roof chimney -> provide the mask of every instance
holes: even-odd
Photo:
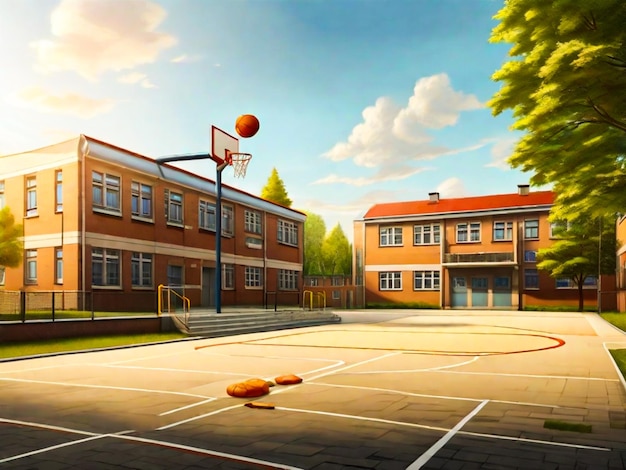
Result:
[[[439,200],[439,192],[430,192],[429,195],[429,201],[432,202],[438,202]]]
[[[525,196],[529,194],[529,185],[527,184],[518,184],[518,194],[522,196]]]

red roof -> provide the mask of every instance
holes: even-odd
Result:
[[[441,198],[437,201],[426,200],[384,203],[374,205],[364,214],[364,219],[391,217],[412,216],[466,212],[510,209],[531,208],[535,206],[544,206],[553,204],[556,195],[551,191],[530,192],[526,195],[521,195],[517,193],[471,197],[445,199]]]

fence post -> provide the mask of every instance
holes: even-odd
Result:
[[[53,323],[55,320],[55,293],[53,290],[51,294],[52,298],[51,300],[52,318]]]
[[[21,321],[24,323],[26,319],[26,292],[24,291],[20,291],[20,311]]]

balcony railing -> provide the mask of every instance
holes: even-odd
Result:
[[[495,253],[445,253],[443,256],[443,260],[444,264],[458,264],[487,263],[512,263],[514,260],[514,252],[497,252]]]

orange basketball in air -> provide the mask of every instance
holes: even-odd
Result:
[[[240,136],[244,138],[248,138],[254,136],[258,132],[260,125],[259,120],[253,115],[249,114],[245,114],[238,117],[236,121],[235,130]]]

